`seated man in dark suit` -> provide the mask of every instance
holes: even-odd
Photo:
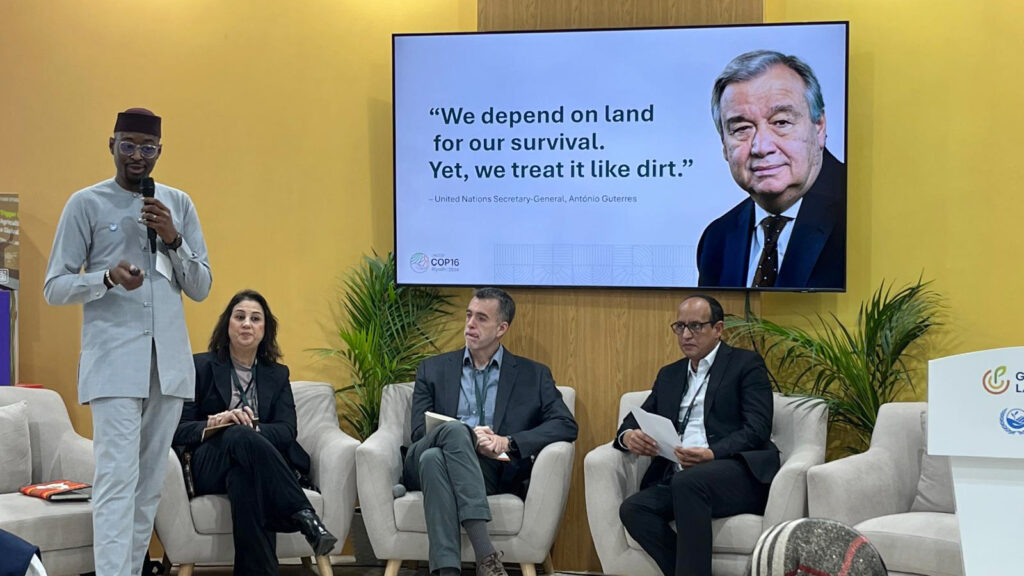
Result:
[[[412,443],[404,459],[403,484],[410,489],[423,491],[428,538],[430,572],[446,576],[461,574],[461,548],[460,527],[465,529],[475,552],[478,575],[501,576],[506,574],[487,532],[486,524],[491,518],[486,495],[501,493],[524,494],[535,456],[549,443],[575,440],[578,426],[562,399],[548,367],[508,352],[500,343],[515,315],[515,304],[506,292],[495,288],[477,289],[466,310],[465,348],[424,360],[418,367],[411,409]],[[426,411],[457,418],[426,432]]]
[[[734,181],[751,196],[707,226],[696,249],[700,286],[841,289],[845,287],[846,227],[846,168],[826,148],[826,118],[820,85],[811,68],[797,58],[768,50],[741,54],[728,65],[715,82],[712,95],[712,113]]]
[[[675,461],[658,456],[657,443],[641,430],[631,413],[620,426],[614,447],[640,455],[655,457],[642,480],[640,491],[626,499],[620,507],[620,516],[628,532],[655,561],[666,576],[710,576],[712,556],[712,518],[746,513],[763,514],[772,480],[780,466],[778,450],[770,440],[773,416],[773,398],[764,362],[758,354],[721,343],[724,313],[720,304],[712,297],[700,295],[686,298],[677,309],[677,321],[671,325],[685,358],[661,368],[643,410],[669,418],[679,432],[681,446],[674,449]],[[668,524],[675,519],[677,534]]]

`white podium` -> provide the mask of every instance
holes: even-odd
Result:
[[[961,538],[965,576],[977,576],[1016,573],[1024,564],[1024,542],[1021,538],[1020,521],[1024,516],[1024,346],[981,351],[937,359],[929,362],[928,383],[928,446],[930,454],[950,456]]]

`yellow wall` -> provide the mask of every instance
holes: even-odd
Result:
[[[802,314],[836,311],[843,319],[854,320],[859,302],[884,280],[912,281],[922,272],[948,300],[948,327],[938,332],[930,354],[934,357],[980,349],[1024,344],[1020,335],[1021,309],[1015,301],[1024,277],[1019,261],[1024,251],[1024,236],[1019,232],[1021,183],[1024,173],[1019,135],[1024,127],[1024,117],[1019,112],[1024,82],[1024,6],[1014,0],[988,0],[981,2],[918,0],[766,0],[765,21],[850,20],[849,115],[849,293],[837,296],[767,295],[762,299],[762,312],[778,319],[797,322]],[[917,389],[917,398],[926,398],[923,374]]]
[[[46,306],[41,297],[43,271],[60,209],[71,192],[114,173],[106,143],[117,110],[143,104],[165,116],[165,153],[155,174],[158,179],[189,191],[197,205],[210,246],[215,288],[206,303],[186,305],[194,348],[202,349],[214,319],[229,296],[244,285],[264,291],[283,323],[280,338],[295,379],[342,380],[337,365],[314,362],[304,349],[328,344],[337,277],[372,248],[386,252],[392,245],[390,39],[391,32],[476,29],[476,3],[471,0],[201,0],[0,2],[0,191],[22,194],[21,380],[43,383],[63,393],[79,431],[90,434],[88,412],[74,402],[80,308]],[[948,298],[950,327],[939,331],[932,356],[1021,343],[1014,297],[1024,278],[1017,261],[1024,239],[1017,229],[1024,164],[1019,160],[1020,96],[1023,91],[1024,11],[1016,0],[957,1],[917,0],[765,0],[766,21],[851,20],[848,166],[850,189],[849,292],[841,295],[765,295],[761,311],[776,320],[799,323],[804,315],[833,312],[852,322],[859,304],[884,279],[906,283],[922,273]]]
[[[209,249],[214,279],[213,290],[206,302],[185,304],[193,348],[203,350],[216,317],[233,293],[244,286],[262,290],[282,323],[279,339],[295,379],[341,380],[337,364],[315,362],[305,349],[329,344],[331,307],[340,274],[373,248],[385,252],[392,246],[392,205],[390,34],[394,32],[476,29],[476,5],[470,0],[235,0],[77,1],[16,2],[3,0],[0,11],[0,191],[21,194],[21,381],[42,383],[63,393],[78,431],[92,435],[88,410],[77,405],[76,378],[81,306],[51,307],[42,298],[42,281],[57,219],[70,193],[114,174],[107,143],[117,110],[146,105],[164,117],[164,153],[154,173],[158,180],[189,191],[198,209]]]

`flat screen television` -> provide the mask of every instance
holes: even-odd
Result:
[[[415,285],[688,288],[790,291],[844,291],[846,286],[846,170],[848,22],[541,32],[402,34],[393,35],[394,215],[398,283]]]

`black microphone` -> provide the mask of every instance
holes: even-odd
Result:
[[[154,180],[150,177],[146,177],[141,180],[140,185],[140,192],[144,198],[153,198],[155,195],[155,187]],[[156,230],[150,227],[147,227],[147,233],[151,250],[151,253],[156,253],[156,239],[157,235]]]

